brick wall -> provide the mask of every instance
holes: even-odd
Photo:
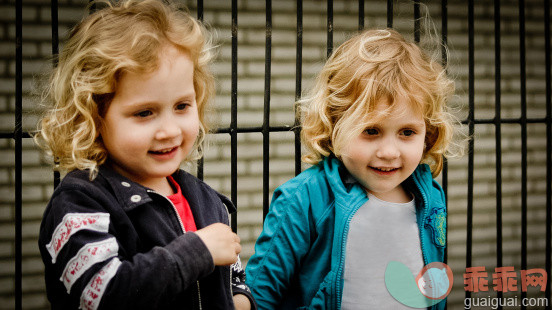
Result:
[[[44,292],[43,269],[36,242],[41,216],[52,189],[52,173],[44,158],[28,138],[23,143],[23,218],[23,288],[25,309],[48,309]],[[243,0],[239,2],[238,28],[238,127],[258,126],[262,124],[264,93],[265,9],[263,1]],[[496,218],[495,129],[490,125],[475,125],[475,140],[473,266],[485,266],[492,271],[495,265]],[[271,125],[294,125],[296,1],[281,0],[273,2],[271,98]],[[51,66],[50,2],[41,0],[26,0],[23,11],[23,48],[24,130],[34,130],[40,108],[33,90],[42,73]],[[259,132],[238,134],[238,230],[243,246],[242,260],[246,261],[252,255],[254,243],[261,230],[262,212],[262,136]],[[519,124],[502,125],[503,229],[504,266],[515,266],[519,271],[521,259],[521,167],[521,132]],[[546,185],[545,181],[546,153],[545,126],[541,124],[528,124],[528,260],[529,268],[544,268]],[[14,156],[12,139],[0,139],[0,309],[13,309],[14,238],[13,209]],[[449,161],[449,263],[455,274],[455,284],[449,300],[451,305],[461,305],[464,292],[462,273],[465,267],[467,168],[467,156]],[[475,9],[475,118],[494,118],[494,46],[493,1],[477,1]],[[230,119],[231,65],[231,1],[215,0],[204,3],[204,19],[216,33],[220,45],[218,59],[213,68],[217,76],[216,114],[212,116],[220,127],[228,127]],[[502,23],[501,92],[502,118],[520,117],[520,75],[517,1],[501,1]],[[527,0],[526,4],[527,84],[528,117],[545,117],[544,50],[542,4],[535,0]],[[0,132],[13,132],[15,103],[15,13],[14,0],[4,0],[0,5]],[[468,94],[468,43],[467,4],[456,0],[448,6],[449,13],[450,73],[456,80],[458,91],[453,103],[462,119],[467,116]],[[326,4],[311,0],[304,0],[303,60],[303,90],[308,89],[314,75],[321,67],[326,55]],[[210,135],[210,145],[205,158],[205,180],[221,192],[230,195],[230,136],[226,134]],[[270,192],[294,175],[293,133],[270,133]],[[357,0],[334,1],[334,46],[338,45],[358,27]],[[86,0],[60,0],[59,5],[59,29],[62,39],[70,27],[86,13]],[[365,0],[365,28],[384,27],[386,23],[386,2]],[[395,3],[395,28],[412,38],[413,13],[410,1]],[[428,8],[437,28],[441,25],[440,7],[436,5]],[[193,13],[195,1],[186,1]],[[186,167],[193,172],[196,167]]]

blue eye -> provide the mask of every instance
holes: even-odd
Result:
[[[364,132],[369,135],[376,135],[378,134],[378,130],[374,128],[366,128]]]
[[[135,114],[135,116],[143,118],[147,117],[153,114],[152,111],[148,110],[144,110],[144,111],[139,112]]]
[[[186,103],[181,103],[176,105],[176,110],[184,110],[190,105]]]

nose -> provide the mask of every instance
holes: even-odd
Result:
[[[158,128],[156,132],[155,137],[157,140],[165,140],[174,138],[180,135],[181,133],[181,129],[178,125],[178,122],[172,117],[168,116],[166,117],[160,118],[159,121]]]
[[[377,150],[376,152],[376,156],[381,159],[391,160],[393,159],[397,159],[400,155],[400,151],[396,141],[392,138],[387,138],[389,139],[383,139],[379,145]]]

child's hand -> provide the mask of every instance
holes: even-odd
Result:
[[[233,233],[229,226],[221,223],[215,223],[197,231],[196,233],[206,245],[213,259],[215,265],[218,266],[231,265],[237,261],[238,255],[241,251],[240,239],[237,234]]]

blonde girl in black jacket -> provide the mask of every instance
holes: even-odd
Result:
[[[238,256],[241,250],[239,237],[228,227],[228,213],[235,210],[229,201],[201,181],[179,169],[181,163],[201,156],[203,140],[208,129],[205,122],[205,109],[214,91],[213,77],[207,68],[211,58],[211,46],[201,25],[182,10],[157,0],[128,0],[109,5],[84,19],[72,32],[60,55],[59,64],[53,71],[45,99],[53,104],[41,121],[36,140],[53,158],[59,169],[69,172],[55,191],[45,212],[40,231],[39,246],[45,266],[47,294],[53,309],[255,309]]]

